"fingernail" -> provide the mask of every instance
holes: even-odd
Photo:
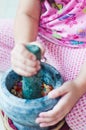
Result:
[[[32,56],[32,60],[36,60],[36,57],[34,56]]]
[[[40,65],[40,61],[37,61],[38,65]]]
[[[36,75],[38,73],[36,72],[35,71],[33,75]]]
[[[48,98],[52,98],[52,95],[50,91],[48,94]]]
[[[40,127],[44,127],[44,125],[42,124],[40,124]]]
[[[38,125],[39,121],[38,120],[35,121]]]
[[[40,70],[42,68],[39,66],[38,65],[37,70]]]

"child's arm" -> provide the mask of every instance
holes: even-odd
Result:
[[[20,0],[15,22],[14,33],[15,45],[12,51],[11,55],[11,59],[12,69],[17,73],[24,76],[31,76],[37,73],[37,72],[40,68],[40,62],[36,59],[35,55],[34,55],[27,50],[25,46],[26,45],[31,43],[31,45],[33,41],[35,41],[34,44],[37,44],[41,49],[43,53],[43,47],[37,42],[36,41],[37,36],[38,32],[38,28],[41,9],[41,7],[40,0]]]
[[[25,43],[35,41],[37,36],[38,30],[39,21],[40,13],[40,7],[41,9],[40,4],[40,0],[20,0],[19,5],[19,6],[16,17],[15,24],[14,33],[15,31],[15,43]]]
[[[79,73],[76,79],[75,80],[76,83],[79,88],[80,92],[80,95],[82,95],[86,93],[86,60],[82,65]]]
[[[79,74],[76,79],[73,79],[75,80],[65,82],[61,87],[51,91],[49,94],[50,99],[51,98],[55,98],[61,96],[62,96],[58,103],[55,105],[53,109],[47,112],[43,112],[39,114],[39,116],[36,120],[36,122],[40,124],[41,127],[44,127],[51,126],[57,123],[63,119],[71,110],[77,102],[81,97],[82,95],[86,93],[86,61],[82,66]]]

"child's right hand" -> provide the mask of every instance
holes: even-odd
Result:
[[[11,53],[11,57],[12,69],[17,73],[20,75],[25,76],[31,76],[36,74],[37,72],[38,71],[39,71],[41,67],[40,66],[40,61],[37,60],[35,55],[28,51],[25,46],[24,44],[16,44]],[[33,44],[37,45],[41,48],[42,52],[43,55],[44,51],[44,50],[40,43],[34,42],[30,43]]]

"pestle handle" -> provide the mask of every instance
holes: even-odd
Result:
[[[35,56],[36,54],[36,57],[39,61],[41,58],[41,52],[40,48],[36,45],[27,45],[26,47],[28,50],[29,51],[33,53]]]
[[[39,71],[36,75],[29,77],[23,77],[23,84],[22,89],[23,97],[26,99],[33,99],[41,97],[41,87],[42,83],[41,76],[41,71]],[[41,58],[41,51],[39,47],[35,45],[29,45],[25,47],[29,50],[27,51],[29,51],[36,55],[37,59],[40,60]]]

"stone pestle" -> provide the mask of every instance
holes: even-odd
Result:
[[[41,89],[42,81],[42,71],[40,70],[39,69],[38,73],[30,77],[23,77],[22,80],[23,78],[22,83],[22,88],[23,98],[28,99],[34,99],[42,97],[41,95],[42,87]],[[35,55],[38,60],[42,59],[41,58],[41,52],[40,48],[36,45],[27,45],[26,47],[28,50],[29,51]]]
[[[2,77],[0,83],[0,104],[1,110],[3,110],[6,115],[11,119],[13,123],[18,130],[49,130],[49,127],[47,127],[41,128],[35,121],[39,114],[40,113],[45,111],[52,110],[55,105],[56,105],[60,98],[60,97],[53,99],[48,98],[48,96],[41,96],[41,92],[45,91],[45,89],[40,89],[44,86],[40,86],[44,84],[42,83],[53,86],[53,89],[59,88],[63,83],[64,82],[62,77],[58,70],[57,70],[52,66],[46,63],[42,62],[41,63],[41,68],[39,72],[35,75],[31,77],[23,77],[14,72],[12,69],[9,69]],[[21,82],[22,80],[23,84],[22,82],[23,89],[23,93],[24,99],[22,98],[17,97],[10,92],[12,88],[16,85],[16,82]],[[41,54],[40,50],[37,46],[33,45],[28,45],[26,48],[33,53],[34,53],[39,60],[41,59]]]

